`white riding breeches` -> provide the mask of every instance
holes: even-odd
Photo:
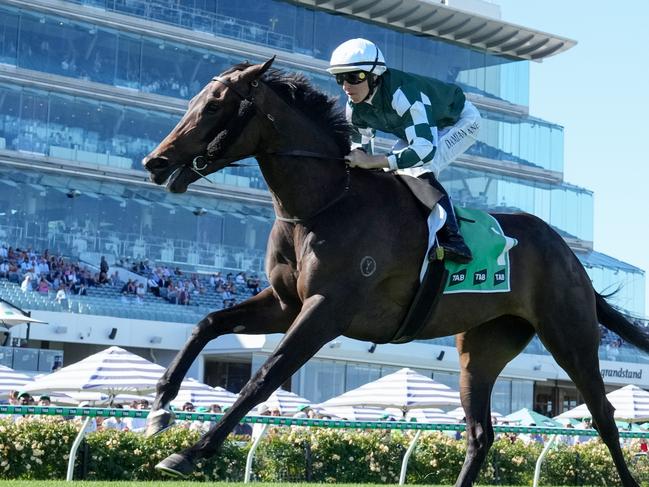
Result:
[[[475,143],[480,129],[481,117],[479,112],[475,106],[467,100],[456,124],[445,128],[438,131],[438,145],[433,159],[429,162],[420,166],[397,170],[401,174],[405,174],[416,177],[424,173],[433,172],[436,178],[439,178],[440,172],[453,162],[455,159],[468,150],[469,147]],[[406,147],[407,143],[400,139],[393,148],[397,150]]]

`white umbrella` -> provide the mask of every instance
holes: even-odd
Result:
[[[132,394],[143,394],[155,390],[157,382],[165,370],[162,366],[153,363],[139,356],[129,352],[119,347],[114,346],[36,380],[23,389],[28,392],[72,391],[71,392],[87,391],[107,394],[112,397],[125,393]],[[84,436],[91,417],[87,416],[70,450],[66,479],[70,481],[73,477],[74,462],[77,450]]]
[[[220,387],[213,387],[190,378],[185,380],[181,383],[181,387],[177,396],[170,404],[175,407],[181,407],[185,402],[190,402],[196,407],[208,407],[214,404],[218,404],[222,406],[232,406],[239,396]]]
[[[20,373],[6,366],[0,365],[0,397],[7,397],[11,391],[22,391],[25,385],[34,380],[31,377],[25,374]]]
[[[326,415],[350,421],[377,421],[382,419],[387,413],[384,409],[353,406],[327,406],[325,402],[316,407],[317,411]]]
[[[286,391],[280,388],[275,391],[264,403],[270,410],[274,409],[279,410],[281,416],[291,415],[297,412],[299,406],[304,405],[311,405],[312,402],[294,393]]]
[[[420,423],[454,424],[458,424],[458,420],[438,408],[428,408],[426,409],[413,409],[407,412],[405,418],[408,422],[414,420]],[[395,413],[397,418],[400,416],[401,412],[398,410],[389,409],[386,411]]]
[[[4,300],[0,299],[0,324],[4,325],[4,328],[7,329],[13,326],[28,323],[39,323],[44,324],[45,322],[32,318],[29,316],[19,308]]]
[[[643,422],[649,420],[649,392],[637,386],[631,384],[611,392],[606,395],[608,401],[612,404],[615,409],[614,416],[615,420],[623,420],[631,422]],[[579,419],[592,417],[586,405],[582,404],[557,416],[556,419],[573,418]]]
[[[461,406],[446,412],[449,415],[454,418],[459,422],[464,422],[465,416],[464,410]],[[498,423],[502,420],[503,416],[501,413],[495,411],[491,411],[491,418],[493,423]]]
[[[456,406],[460,405],[459,393],[447,386],[407,368],[398,371],[326,401],[322,406],[364,406],[386,408],[398,408],[403,414],[412,409],[419,409],[444,406]]]
[[[118,347],[114,346],[90,356],[76,363],[60,369],[53,373],[40,378],[27,385],[24,390],[31,393],[58,391],[85,391],[98,392],[114,396],[123,393],[136,394],[141,395],[155,390],[157,382],[164,371],[163,367]]]
[[[51,404],[70,406],[76,406],[83,402],[87,403],[93,407],[99,407],[106,406],[110,401],[114,404],[124,404],[146,399],[152,402],[155,398],[149,395],[144,396],[135,394],[119,394],[114,397],[103,393],[95,392],[74,392],[70,391],[66,392],[55,391],[50,393],[37,394],[39,401],[41,396],[49,396]]]

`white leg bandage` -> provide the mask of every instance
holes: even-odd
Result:
[[[420,283],[423,279],[428,266],[428,260],[427,258],[428,252],[435,242],[437,232],[444,226],[447,215],[445,210],[437,203],[427,218],[428,230],[428,245],[420,273]]]

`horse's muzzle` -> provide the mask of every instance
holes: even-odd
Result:
[[[142,159],[142,163],[144,167],[150,174],[150,179],[156,184],[163,184],[169,177],[176,168],[166,157],[153,157],[149,155]]]

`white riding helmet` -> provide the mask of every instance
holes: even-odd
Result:
[[[361,38],[357,38],[346,41],[340,45],[333,51],[330,62],[330,66],[327,70],[329,73],[334,74],[357,71],[365,71],[377,75],[382,74],[387,70],[384,57],[381,51],[373,42]]]

